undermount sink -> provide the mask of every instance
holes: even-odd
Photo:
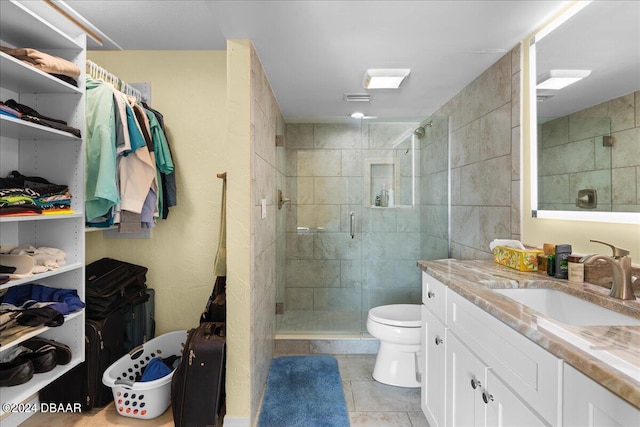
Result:
[[[555,320],[569,325],[580,326],[597,326],[601,325],[616,326],[640,326],[640,319],[627,316],[555,289],[533,288],[511,288],[509,289],[494,289],[495,292],[503,295]]]

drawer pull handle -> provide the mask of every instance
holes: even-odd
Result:
[[[482,397],[485,404],[488,404],[489,402],[494,400],[493,396],[485,391],[484,393],[483,391]]]
[[[436,337],[435,340],[435,344],[438,345],[442,344],[443,343],[443,339],[442,339],[438,337]]]
[[[471,379],[471,387],[475,390],[477,388],[481,387],[481,382],[475,379]]]
[[[428,291],[427,295],[429,299],[430,299],[435,297],[435,293],[432,291]]]

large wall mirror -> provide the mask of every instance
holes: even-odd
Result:
[[[540,217],[594,220],[599,221],[640,223],[640,1],[594,1],[577,3],[576,8],[537,35],[531,48],[532,85],[536,85],[536,123],[532,145],[536,148],[532,154],[532,215]]]

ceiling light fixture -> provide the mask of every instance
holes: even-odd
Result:
[[[368,69],[365,73],[363,81],[363,87],[367,89],[397,89],[403,81],[410,73],[410,69]]]
[[[536,88],[539,89],[545,89],[558,90],[568,86],[590,75],[592,70],[553,70],[553,69],[540,75],[537,80],[538,82]]]
[[[375,119],[378,117],[376,116],[368,116],[361,112],[355,112],[351,114],[350,117],[356,119]]]

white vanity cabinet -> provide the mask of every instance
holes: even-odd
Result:
[[[486,426],[502,425],[515,426],[560,425],[560,390],[562,374],[562,361],[505,324],[427,274],[423,272],[423,349],[425,356],[422,395],[422,408],[430,426]],[[438,300],[444,291],[444,298]]]
[[[84,172],[85,156],[83,140],[69,133],[11,117],[1,115],[0,120],[0,176],[5,177],[14,169],[26,176],[38,176],[57,184],[67,184],[72,195],[73,214],[12,216],[0,216],[0,245],[52,247],[64,250],[66,257],[66,266],[25,278],[15,279],[0,285],[0,290],[33,282],[55,288],[75,289],[83,302],[85,300],[84,287]],[[51,21],[66,22],[64,18],[43,2],[19,2],[2,0],[0,4],[0,45],[11,47],[30,47],[65,59],[77,65],[82,72],[77,87],[51,76],[0,51],[0,100],[5,101],[11,99],[34,108],[42,115],[64,120],[71,126],[80,129],[83,137],[85,123],[84,72],[86,57],[86,36],[79,30],[74,34],[68,34]],[[72,353],[72,360],[67,365],[59,365],[49,372],[36,374],[25,384],[0,388],[2,427],[16,425],[33,413],[16,410],[18,404],[36,399],[39,390],[84,361],[84,309],[68,314],[61,326],[35,328],[12,340],[7,337],[0,348],[0,353],[5,354],[27,339],[36,336],[46,337],[68,345]],[[40,6],[41,13],[33,11],[31,7]]]
[[[446,375],[446,417],[448,426],[485,426],[485,405],[482,399],[482,389],[486,385],[488,366],[474,355],[454,334],[449,333],[446,350],[448,363]]]
[[[423,329],[422,344],[423,348],[422,352],[425,356],[425,368],[423,368],[421,402],[422,409],[431,427],[445,427],[445,401],[446,401],[445,390],[446,348],[448,344],[448,340],[446,336],[446,329],[443,323],[424,305],[422,307],[422,323]]]
[[[640,409],[634,407],[568,364],[564,366],[563,408],[563,427],[615,427],[640,426]]]
[[[425,365],[423,369],[421,403],[422,409],[431,427],[442,427],[446,426],[445,413],[445,404],[446,400],[445,389],[445,384],[447,333],[445,324],[446,318],[446,286],[431,276],[423,272],[422,277],[422,324],[423,328],[422,335],[422,352],[424,356]]]
[[[535,411],[531,410],[513,390],[509,387],[470,349],[463,344],[454,333],[450,333],[447,338],[447,355],[448,367],[446,384],[447,390],[447,414],[448,426],[456,427],[475,426],[516,426],[531,427],[547,425]]]

